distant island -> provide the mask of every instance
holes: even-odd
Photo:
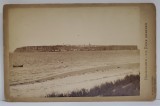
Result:
[[[99,45],[54,45],[52,46],[26,46],[15,49],[14,53],[15,52],[56,52],[71,51],[98,51],[113,50],[136,50],[138,49],[136,45],[111,45],[107,46]]]

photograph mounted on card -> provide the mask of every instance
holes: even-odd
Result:
[[[156,16],[156,12],[154,4],[149,3],[133,4],[110,4],[102,3],[100,4],[10,4],[4,5],[4,16],[3,20],[4,30],[4,51],[5,95],[6,101],[28,102],[49,101],[128,101],[147,101],[154,100],[156,95]]]

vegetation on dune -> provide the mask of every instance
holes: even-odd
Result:
[[[140,76],[138,75],[127,75],[124,79],[120,79],[113,82],[107,82],[98,86],[96,86],[88,90],[83,88],[83,89],[77,91],[73,91],[69,93],[63,93],[59,94],[55,93],[49,94],[45,97],[83,97],[100,96],[135,96],[140,94]]]

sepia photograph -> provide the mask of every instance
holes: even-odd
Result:
[[[141,10],[140,6],[134,5],[60,5],[54,5],[25,6],[10,5],[11,8],[7,8],[7,18],[8,16],[7,26],[9,61],[7,76],[8,80],[9,95],[13,98],[54,98],[61,97],[59,98],[70,97],[109,97],[140,96],[140,82],[141,77],[140,64],[140,58],[142,46],[142,37],[140,21],[141,19]]]

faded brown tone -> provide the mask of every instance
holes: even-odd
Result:
[[[72,7],[72,6],[68,8],[66,7],[59,8],[49,7],[42,8],[40,7],[20,8],[15,8],[9,9],[9,47],[9,51],[12,52],[17,48],[23,46],[52,45],[68,44],[73,45],[86,45],[90,44],[99,45],[139,45],[140,41],[139,21],[140,23],[140,8],[137,6],[99,6],[98,7],[86,6],[80,7],[82,6]]]
[[[139,68],[139,50],[108,50],[104,51],[79,51],[57,52],[25,52],[13,53],[9,55],[11,60],[10,65],[10,93],[12,97],[44,97],[49,94],[56,93],[65,93],[82,89],[82,88],[89,89],[97,85],[100,85],[106,82],[113,82],[119,79],[123,79],[127,75],[138,75],[140,71]],[[16,65],[23,64],[23,67],[13,67],[13,65]]]
[[[5,80],[6,94],[7,100],[12,101],[96,101],[117,100],[152,100],[155,96],[156,91],[155,90],[155,39],[155,9],[153,5],[151,4],[77,4],[71,5],[20,5],[16,5],[6,6],[4,14],[5,20],[4,19],[5,30],[4,28],[5,40]],[[79,7],[83,8],[87,6],[91,7],[96,9],[96,7],[113,7],[120,8],[125,7],[123,8],[129,7],[137,7],[139,11],[135,11],[138,16],[135,17],[139,17],[139,21],[136,22],[137,24],[135,31],[138,35],[133,35],[134,39],[137,39],[134,45],[138,45],[138,47],[140,50],[140,79],[141,77],[140,84],[140,88],[141,88],[140,92],[140,96],[120,97],[89,97],[83,98],[85,97],[81,97],[71,98],[73,97],[67,98],[22,98],[14,98],[10,96],[10,92],[9,81],[10,75],[8,71],[9,67],[8,65],[9,60],[11,61],[9,57],[9,50],[12,51],[16,48],[15,45],[16,43],[12,42],[16,40],[18,41],[22,39],[24,43],[28,39],[23,40],[24,39],[18,37],[13,40],[11,39],[10,34],[12,33],[11,28],[12,30],[11,25],[8,24],[9,19],[8,16],[8,8],[9,10],[13,10],[18,7],[19,9],[32,8],[36,7],[36,9],[47,7],[52,7],[52,6],[56,8],[56,7],[67,8],[71,8],[69,7],[75,8]],[[148,67],[146,73],[145,70],[145,58],[144,51],[145,53],[144,45],[145,47],[144,38],[145,34],[144,27],[146,26],[144,26],[147,21],[148,25],[148,26],[152,26],[147,29],[148,33],[148,39],[150,39],[146,42],[150,43],[147,45],[148,51],[147,50],[148,55],[147,60],[148,65],[146,66]],[[116,37],[118,35],[114,36],[110,41],[114,43],[116,42],[114,42],[116,38],[119,42],[123,41],[124,42],[126,46],[128,44],[127,41],[128,37],[124,38],[126,39],[121,40]],[[99,36],[100,41],[104,42],[102,41],[105,39],[101,39],[102,36]],[[144,80],[145,76],[145,72],[147,75],[147,79]],[[88,40],[87,44],[91,43],[92,44],[93,43]],[[128,18],[125,21],[131,22]],[[128,23],[127,25],[128,26],[132,25]],[[126,30],[121,30],[125,33]],[[122,15],[124,16],[128,16],[127,13],[126,15]],[[125,27],[127,27],[125,25],[121,25]],[[41,45],[46,45],[42,43],[41,43]],[[147,87],[149,89],[143,89]],[[27,47],[30,43],[26,43],[28,44]],[[11,46],[12,43],[14,46]],[[13,21],[11,22],[15,22],[17,21]],[[103,22],[105,21],[104,19]],[[131,42],[128,43],[130,44]],[[38,45],[40,44],[35,44]]]

